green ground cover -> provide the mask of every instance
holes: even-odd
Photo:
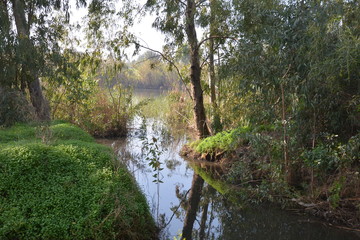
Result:
[[[203,139],[192,142],[189,146],[199,153],[211,153],[225,151],[233,150],[245,141],[249,141],[246,138],[246,133],[249,133],[252,129],[248,127],[240,127],[230,131],[226,131],[220,132],[213,136]]]
[[[95,143],[94,139],[79,128],[64,122],[55,122],[49,126],[41,127],[26,125],[16,125],[10,128],[0,130],[0,239],[153,239],[156,235],[155,225],[145,198],[140,191],[134,180],[125,167],[114,164],[114,156],[110,148]]]

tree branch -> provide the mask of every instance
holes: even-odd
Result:
[[[198,7],[205,2],[207,1],[205,0],[200,0],[196,3],[196,7]]]
[[[176,0],[176,1],[186,7],[187,6],[186,3],[181,0]]]
[[[198,49],[200,48],[202,44],[211,39],[231,39],[235,41],[238,41],[238,39],[234,37],[228,36],[212,36],[208,37],[204,39],[201,41],[200,42],[197,47]]]
[[[175,210],[174,210],[172,215],[166,224],[162,227],[163,229],[167,227],[171,222],[174,216],[183,203],[186,201],[186,197],[189,192],[190,192],[191,188],[185,193],[184,199],[180,201],[179,205],[177,206]]]
[[[175,68],[178,75],[181,81],[183,82],[184,86],[188,93],[191,99],[193,100],[193,98],[190,91],[187,87],[185,81],[181,75],[180,71],[176,64],[169,58],[164,54],[161,52],[150,48],[142,45],[138,43],[134,42],[135,45],[137,46],[153,52],[154,52],[158,54],[172,66]]]
[[[200,66],[201,68],[206,64],[208,59],[209,59],[210,55],[208,54],[201,64]],[[218,45],[214,48],[214,51],[218,50],[218,49],[220,46],[220,44],[216,44]],[[220,59],[220,56],[219,57]]]
[[[139,61],[138,61],[134,64],[137,65],[152,59],[156,59],[160,57],[158,56],[151,56],[143,60]]]

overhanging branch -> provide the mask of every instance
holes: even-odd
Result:
[[[184,1],[180,0],[178,0],[176,1],[186,7],[187,5]]]
[[[231,39],[235,41],[238,41],[238,39],[234,37],[228,36],[211,36],[209,37],[208,37],[204,39],[198,44],[197,49],[199,49],[200,48],[202,44],[211,39]]]
[[[177,66],[171,59],[161,52],[157,50],[153,49],[150,48],[142,45],[138,43],[134,42],[134,44],[138,47],[140,47],[153,52],[158,54],[166,61],[172,66],[175,68],[178,75],[181,81],[183,82],[184,86],[188,93],[191,99],[193,100],[193,98],[190,91],[187,87],[185,81],[182,76],[178,67]]]

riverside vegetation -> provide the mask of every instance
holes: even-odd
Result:
[[[150,239],[156,239],[156,228],[145,199],[135,181],[126,168],[115,161],[115,157],[110,148],[97,144],[91,136],[79,128],[66,122],[56,121],[47,126],[18,124],[10,128],[0,129],[0,239]]]
[[[359,212],[360,208],[360,166],[358,161],[360,154],[360,135],[354,136],[344,143],[335,143],[333,138],[328,144],[323,144],[311,150],[304,150],[298,153],[298,157],[303,160],[303,164],[297,166],[297,185],[289,185],[284,175],[283,164],[283,151],[281,134],[276,131],[276,126],[262,126],[258,127],[240,127],[230,131],[224,131],[205,139],[196,141],[184,147],[182,154],[195,159],[216,162],[221,170],[211,174],[214,179],[207,182],[215,183],[214,187],[219,186],[219,191],[233,199],[241,199],[243,203],[269,201],[282,204],[286,207],[298,205],[307,212],[320,217],[336,225],[339,225],[359,230],[360,224]],[[209,173],[205,174],[203,170],[197,169],[200,175],[209,179]]]
[[[224,161],[232,155],[231,168],[224,178],[231,183],[241,185],[265,198],[292,199],[316,214],[320,214],[332,221],[340,222],[359,229],[359,188],[360,72],[360,5],[358,0],[288,0],[238,0],[230,1],[208,0],[201,1],[191,0],[149,0],[144,4],[132,1],[116,1],[76,0],[76,8],[87,7],[87,14],[82,24],[70,24],[72,4],[68,1],[45,1],[4,0],[0,2],[0,125],[8,127],[18,122],[48,122],[52,119],[64,119],[79,126],[95,136],[126,136],[126,125],[138,108],[131,104],[131,92],[121,85],[136,80],[137,86],[160,87],[172,86],[185,89],[191,100],[178,97],[169,119],[176,118],[192,126],[195,134],[202,139],[214,135],[209,139],[194,143],[192,147],[208,160]],[[138,18],[147,14],[157,15],[152,26],[166,35],[162,51],[153,50],[129,31]],[[145,54],[145,58],[152,58],[156,62],[126,64],[125,48],[135,45],[135,54],[144,49],[154,52]],[[43,140],[48,150],[57,145],[48,140],[52,132],[45,127]],[[176,74],[181,84],[169,84]],[[187,114],[189,109],[193,112],[193,121]],[[191,229],[187,228],[187,239],[191,238]],[[157,66],[162,70],[148,74]],[[162,74],[166,67],[174,72]],[[190,190],[189,203],[195,194]],[[78,33],[81,29],[85,34],[85,39]],[[196,220],[192,214],[190,226]],[[27,142],[19,138],[18,144]],[[7,151],[17,147],[13,144]],[[199,181],[199,190],[204,184]],[[203,34],[197,34],[200,28]]]

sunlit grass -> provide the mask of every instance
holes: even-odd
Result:
[[[110,148],[95,143],[91,136],[80,129],[68,123],[59,122],[49,125],[50,133],[46,137],[50,138],[45,145],[41,132],[47,130],[42,127],[23,125],[17,125],[11,128],[0,130],[0,239],[58,239],[60,235],[62,239],[153,239],[155,235],[155,225],[145,198],[141,193],[134,179],[128,172],[125,167],[114,167],[114,156]]]

